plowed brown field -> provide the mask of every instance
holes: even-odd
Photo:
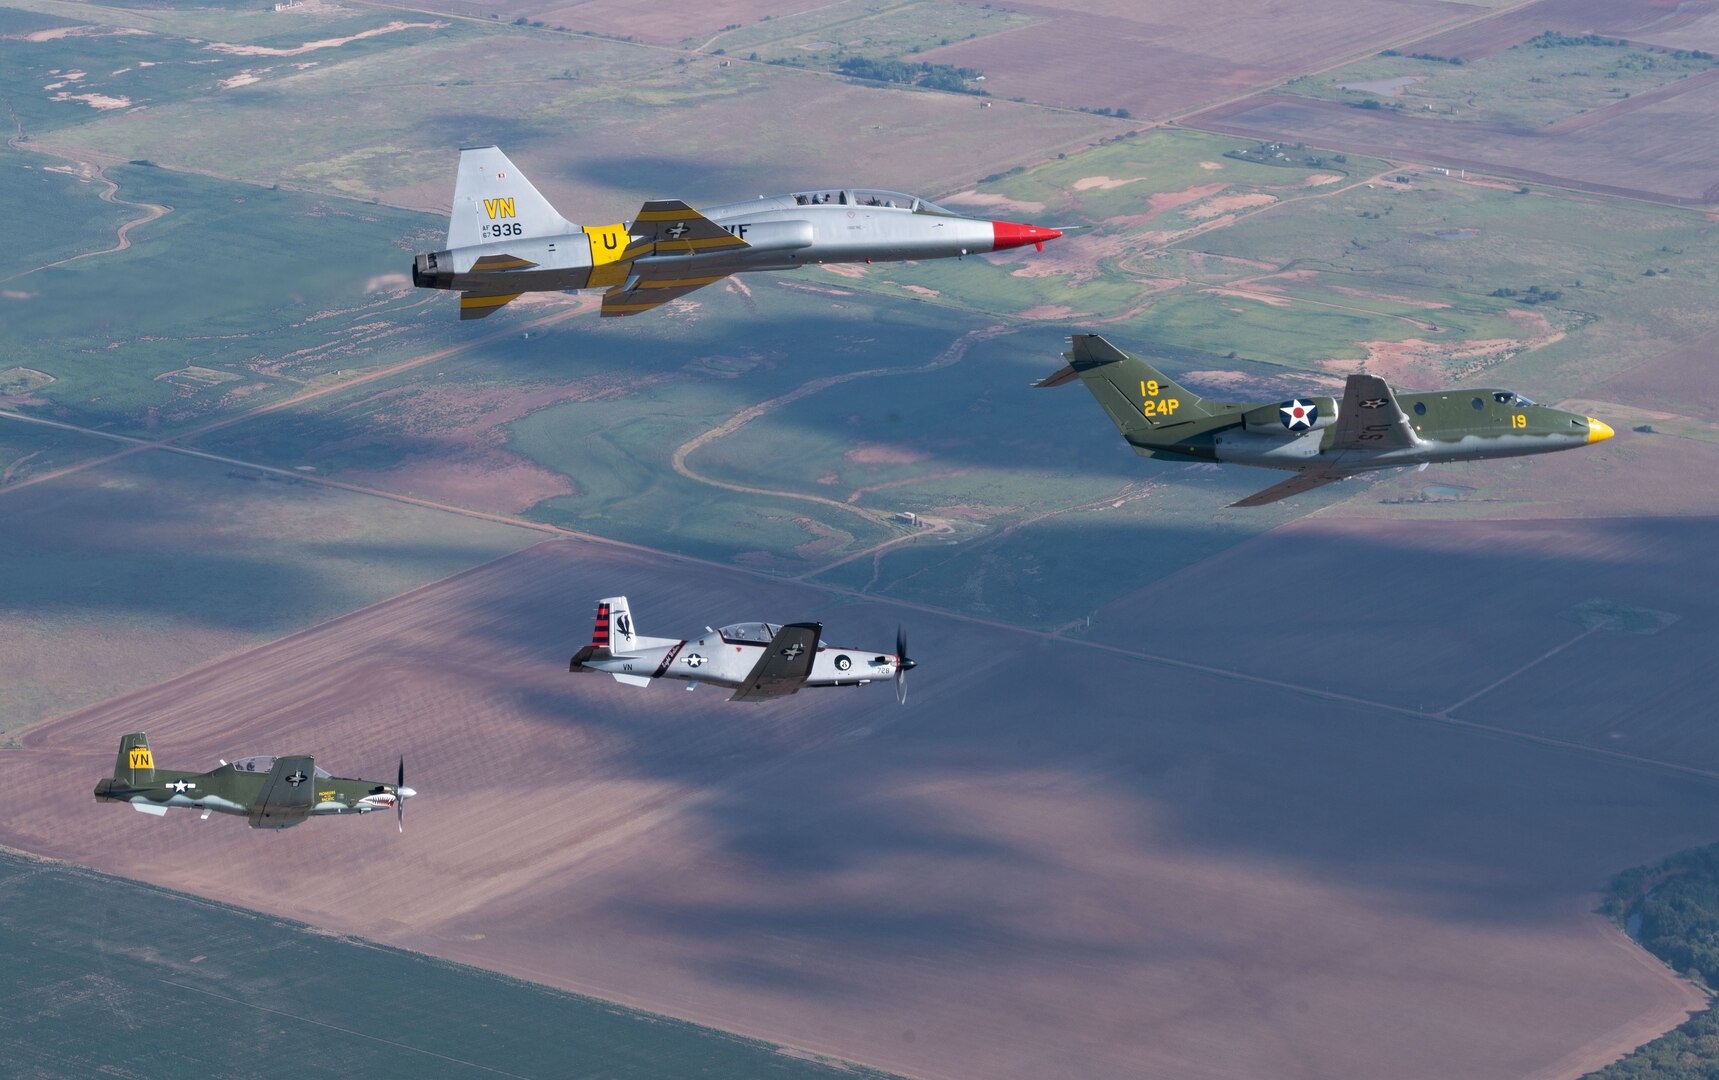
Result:
[[[31,729],[24,750],[0,755],[0,842],[471,963],[927,1077],[1434,1078],[1574,1075],[1669,1027],[1702,1000],[1588,910],[1611,872],[1708,838],[1719,794],[1707,780],[1405,718],[1384,709],[887,605],[844,603],[814,589],[602,546],[560,540],[145,690]],[[568,654],[586,639],[595,597],[627,593],[641,631],[674,635],[738,617],[822,618],[836,643],[881,646],[905,620],[921,663],[906,709],[884,687],[808,692],[763,707],[727,703],[720,689],[632,688],[564,670]],[[249,752],[311,752],[337,773],[388,777],[400,752],[418,797],[404,837],[384,818],[314,822],[276,835],[252,833],[237,819],[149,818],[89,797],[122,732],[146,729],[161,764],[192,767]],[[1136,615],[1181,611],[1179,625],[1225,628],[1199,655],[1221,666],[1238,640],[1298,641],[1330,590],[1374,589],[1387,612],[1392,580],[1279,573],[1261,564],[1258,608],[1192,621],[1173,587],[1134,598]],[[1341,665],[1309,676],[1350,690],[1377,681]],[[1491,673],[1453,671],[1452,684],[1478,688]],[[1392,662],[1417,670],[1428,658],[1402,650]]]
[[[1010,8],[1043,20],[1030,26],[924,52],[923,59],[984,70],[989,91],[1000,97],[1022,96],[1049,104],[1090,108],[1125,107],[1138,117],[1162,117],[1337,61],[1369,48],[1380,48],[1420,31],[1484,14],[1484,8],[1438,0],[1363,0],[1342,6],[1303,0],[1262,5],[1244,0],[1175,0],[1146,5],[1113,0],[1067,4],[1009,4]]]
[[[1712,147],[1719,136],[1719,82],[1697,75],[1654,92],[1648,104],[1627,101],[1545,129],[1521,129],[1445,121],[1386,110],[1360,109],[1338,102],[1272,94],[1260,95],[1190,116],[1185,124],[1200,130],[1272,141],[1290,142],[1420,164],[1495,173],[1529,181],[1684,205],[1705,205],[1719,200]]]

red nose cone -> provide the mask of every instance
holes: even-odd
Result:
[[[1046,241],[1059,238],[1063,235],[1060,230],[993,220],[994,239],[993,252],[1023,246],[1028,244],[1041,245]]]

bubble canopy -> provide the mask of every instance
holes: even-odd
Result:
[[[228,764],[236,771],[247,772],[267,773],[273,766],[277,759],[277,755],[253,755],[235,759]],[[313,768],[313,773],[316,778],[332,778],[332,774],[319,766]]]

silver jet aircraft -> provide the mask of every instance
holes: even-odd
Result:
[[[497,147],[461,149],[446,250],[417,255],[412,269],[415,286],[460,291],[460,319],[481,319],[526,292],[604,288],[601,316],[624,316],[646,311],[738,272],[791,269],[818,263],[863,263],[957,257],[1045,243],[1062,235],[1057,229],[963,217],[914,196],[882,190],[832,188],[773,196],[698,210],[676,200],[648,201],[631,222],[581,228],[564,219]]]
[[[918,665],[906,656],[905,634],[898,630],[895,654],[883,654],[822,644],[820,623],[777,625],[761,622],[740,623],[710,630],[696,640],[645,637],[636,633],[626,596],[599,600],[592,642],[579,650],[569,663],[572,672],[605,672],[627,685],[644,686],[658,678],[686,680],[691,691],[700,681],[737,689],[730,701],[755,701],[790,695],[804,687],[855,686],[888,679],[895,680],[898,699],[905,704],[905,673]]]

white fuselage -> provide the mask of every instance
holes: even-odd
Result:
[[[798,203],[809,195],[783,195],[712,207],[700,211],[709,220],[745,242],[746,246],[683,254],[660,252],[628,261],[629,272],[654,277],[696,277],[754,271],[784,270],[822,263],[855,263],[955,258],[1036,242],[1015,237],[992,221],[958,216],[903,195],[888,199],[855,192],[850,203]],[[566,290],[613,286],[607,271],[631,240],[621,227],[603,227],[543,236],[510,236],[437,254],[451,260],[451,274],[436,283],[440,288],[467,289],[506,286],[521,291]],[[480,259],[503,257],[536,264],[527,269],[473,270]]]
[[[729,638],[720,631],[711,631],[698,639],[685,640],[637,637],[624,650],[582,660],[583,667],[612,674],[622,681],[642,684],[654,678],[666,678],[738,688],[761,659],[769,642]],[[899,665],[898,656],[819,643],[806,686],[853,686],[894,678]]]

